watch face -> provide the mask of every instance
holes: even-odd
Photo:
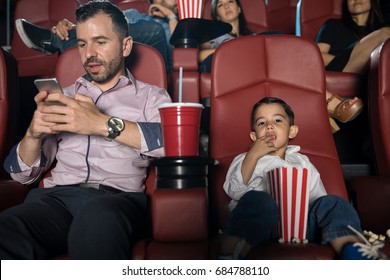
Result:
[[[122,119],[113,117],[109,119],[108,123],[109,127],[113,129],[113,131],[122,131],[124,128],[124,123]]]

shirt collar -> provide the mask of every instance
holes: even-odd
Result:
[[[125,71],[125,75],[121,75],[119,78],[118,82],[116,84],[112,89],[129,85],[134,85],[136,90],[136,95],[138,91],[137,88],[137,83],[135,78],[134,77],[126,67]],[[75,83],[75,88],[77,89],[81,87],[84,87],[88,89],[88,88],[92,86],[94,87],[96,86],[92,84],[92,80],[91,77],[87,74],[85,74],[77,79]]]

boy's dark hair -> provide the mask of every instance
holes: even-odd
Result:
[[[113,4],[108,1],[102,0],[97,1],[92,1],[88,2],[76,9],[76,19],[78,23],[83,22],[99,14],[104,14],[110,17],[112,21],[114,27],[114,31],[118,34],[119,39],[122,40],[129,36],[129,27],[128,22],[123,12],[117,6]]]
[[[254,130],[255,124],[254,125],[255,119],[255,115],[256,111],[261,105],[266,104],[278,104],[282,106],[289,119],[290,126],[294,125],[294,117],[295,119],[294,113],[292,109],[286,102],[279,98],[275,97],[266,97],[264,98],[263,98],[254,105],[252,110],[251,117],[251,126],[252,130]]]

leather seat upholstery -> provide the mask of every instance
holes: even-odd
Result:
[[[211,88],[210,154],[219,164],[211,169],[210,200],[211,198],[213,224],[219,229],[224,225],[228,216],[227,204],[230,200],[222,188],[229,165],[235,156],[247,150],[251,144],[249,136],[250,128],[250,113],[253,105],[262,98],[266,96],[275,96],[283,99],[292,106],[296,116],[296,123],[300,128],[298,136],[290,142],[301,146],[301,152],[307,155],[319,171],[327,192],[348,199],[347,193],[338,157],[329,124],[325,98],[325,74],[321,55],[316,45],[312,42],[295,36],[283,35],[271,35],[269,36],[253,36],[241,37],[223,44],[215,53],[211,77]],[[258,259],[269,259],[273,258],[282,259],[326,259],[335,257],[333,250],[330,246],[314,244],[296,246],[291,244],[287,245],[273,244],[252,249],[248,257]],[[246,52],[236,52],[241,48]]]
[[[390,199],[390,82],[388,78],[390,74],[390,40],[387,41],[376,48],[371,55],[370,67],[369,108],[369,117],[374,154],[376,163],[374,176],[360,176],[351,178],[349,184],[351,191],[353,201],[361,218],[361,222],[364,229],[373,231],[378,234],[385,234],[390,227],[390,204],[388,203]],[[384,250],[388,257],[390,254],[390,244],[388,241]]]

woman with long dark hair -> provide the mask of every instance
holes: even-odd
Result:
[[[211,11],[213,20],[216,20],[231,24],[232,28],[231,32],[223,35],[201,45],[199,53],[200,71],[209,72],[211,67],[211,63],[212,55],[219,46],[223,43],[232,39],[242,36],[250,35],[255,34],[247,26],[246,20],[244,14],[241,4],[239,0],[212,0],[212,7]]]
[[[378,46],[390,37],[390,27],[385,26],[377,0],[344,0],[342,3],[342,15],[341,19],[331,19],[327,20],[320,30],[317,37],[316,42],[322,54],[326,70],[354,73],[365,73],[368,68],[369,59],[372,51]],[[346,122],[355,118],[361,111],[363,104],[361,100],[357,98],[346,100],[334,94],[327,92],[328,110],[330,116],[342,122]]]

